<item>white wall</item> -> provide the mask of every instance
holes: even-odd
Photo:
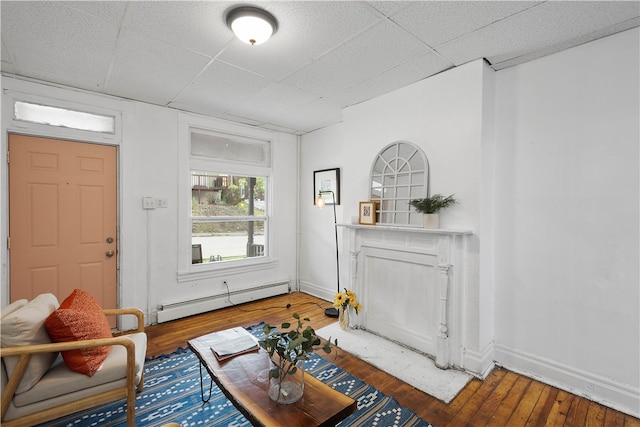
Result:
[[[186,115],[166,108],[47,85],[42,85],[3,77],[2,153],[6,153],[8,130],[85,141],[93,138],[64,129],[11,123],[11,96],[27,96],[34,101],[46,99],[46,104],[65,105],[73,101],[76,109],[108,108],[122,117],[121,134],[106,143],[119,146],[119,216],[120,306],[138,306],[147,313],[146,323],[155,321],[158,304],[224,294],[228,291],[220,286],[225,279],[231,292],[289,279],[293,287],[297,278],[296,257],[297,173],[297,136],[256,129],[226,121]],[[181,134],[180,119],[204,124],[210,128],[245,135],[259,134],[262,139],[272,139],[273,188],[271,232],[272,239],[271,264],[258,271],[225,270],[198,277],[196,281],[178,280],[179,222],[179,209],[190,213],[190,199],[185,203],[180,203],[178,183],[180,173],[190,173],[179,168],[179,157],[188,157],[188,135]],[[0,164],[3,182],[0,195],[2,214],[2,241],[6,239],[7,213],[6,161]],[[8,274],[6,245],[0,245],[2,257],[0,272],[2,287],[2,307],[8,302]],[[142,196],[162,197],[168,199],[168,209],[142,210]]]
[[[330,224],[332,213],[319,211],[312,206],[313,170],[341,167],[341,185],[342,203],[338,211],[338,222],[351,222],[358,214],[358,202],[369,200],[369,179],[371,164],[380,150],[393,141],[407,140],[421,147],[429,160],[431,193],[455,194],[460,203],[441,212],[441,228],[470,229],[475,233],[470,239],[471,254],[466,279],[468,286],[464,291],[467,306],[464,323],[465,367],[481,375],[493,359],[491,352],[493,314],[490,299],[492,282],[489,276],[484,284],[479,282],[480,270],[492,271],[481,266],[485,261],[480,259],[481,225],[488,227],[480,209],[484,190],[482,163],[483,136],[490,134],[493,121],[493,111],[483,111],[485,91],[492,88],[493,72],[481,59],[344,110],[344,123],[302,136],[301,148],[302,199],[300,228],[301,242],[301,290],[332,300],[335,290],[335,245]],[[341,235],[341,272],[346,272],[347,249],[343,244]],[[349,278],[341,274],[342,287],[348,286]],[[481,307],[480,300],[490,301]],[[491,230],[481,230],[489,235]]]
[[[502,71],[497,73],[496,228],[496,261],[495,322],[496,360],[507,367],[589,396],[636,415],[640,414],[639,287],[639,142],[640,138],[639,83],[639,33],[638,28]]]
[[[327,206],[323,209],[316,208],[314,204],[314,171],[335,168],[340,168],[341,192],[341,204],[335,206],[338,224],[351,221],[344,216],[345,207],[348,202],[345,196],[345,184],[349,179],[349,169],[344,167],[351,162],[347,157],[342,124],[337,124],[303,136],[300,148],[300,223],[299,280],[301,290],[332,302],[337,289],[336,256],[333,206]],[[344,246],[343,230],[339,228],[340,264],[340,282],[341,288],[347,287],[348,279],[345,274],[347,270],[345,263],[347,259]]]

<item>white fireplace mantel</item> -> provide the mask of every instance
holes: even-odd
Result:
[[[436,366],[444,368],[461,365],[462,351],[462,331],[461,322],[464,282],[467,258],[467,239],[473,233],[469,230],[432,229],[378,225],[372,226],[349,224],[337,224],[346,230],[347,245],[349,252],[348,277],[349,287],[355,291],[363,308],[353,322],[355,326],[365,329],[429,355],[435,359]]]

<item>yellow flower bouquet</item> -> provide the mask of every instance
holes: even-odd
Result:
[[[344,292],[340,292],[335,295],[334,300],[334,307],[339,310],[341,307],[345,310],[350,307],[354,308],[356,314],[361,310],[362,306],[357,300],[355,292],[348,290],[345,288]]]
[[[339,316],[339,324],[341,329],[345,330],[349,328],[349,312],[351,307],[355,310],[356,314],[360,311],[362,307],[357,300],[355,292],[345,289],[345,292],[339,292],[335,295],[334,300],[334,307],[338,310]]]

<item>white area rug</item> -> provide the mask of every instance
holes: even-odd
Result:
[[[443,370],[436,367],[432,359],[381,337],[363,330],[355,329],[342,330],[337,322],[316,331],[317,335],[330,340],[338,339],[338,347],[390,374],[426,393],[448,403],[459,393],[472,377],[468,374],[454,369]]]

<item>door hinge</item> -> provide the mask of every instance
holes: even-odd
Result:
[[[8,149],[7,152],[6,159],[8,165],[10,162],[10,152]]]
[[[9,250],[11,249],[10,236],[8,236],[7,239],[7,249]]]

